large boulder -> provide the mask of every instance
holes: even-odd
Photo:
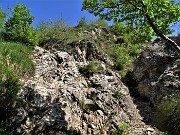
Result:
[[[141,97],[148,99],[154,106],[156,106],[156,102],[160,102],[158,101],[165,97],[170,95],[171,93],[175,93],[176,91],[180,89],[180,71],[179,73],[180,65],[180,57],[172,50],[171,50],[169,46],[164,44],[163,42],[157,42],[144,48],[143,52],[141,54],[134,64],[134,69],[132,74],[132,78],[134,82],[134,86],[135,86],[134,90],[137,90]]]

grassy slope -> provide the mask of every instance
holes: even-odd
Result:
[[[8,119],[14,112],[14,105],[16,101],[17,95],[22,86],[19,80],[20,77],[24,77],[34,72],[34,65],[32,61],[29,57],[29,56],[32,52],[32,48],[26,46],[19,43],[10,42],[0,41],[0,113],[1,111],[0,120],[0,134],[3,134],[10,124],[9,125]]]

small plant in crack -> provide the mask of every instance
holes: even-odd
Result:
[[[95,111],[99,108],[98,107],[95,103],[95,101],[89,102],[88,104],[85,100],[81,100],[83,101],[80,101],[80,105],[79,105],[82,111],[85,112]]]
[[[111,131],[112,135],[121,135],[126,131],[129,126],[129,124],[123,121],[122,121],[118,126],[113,128]]]
[[[121,90],[115,90],[113,94],[114,97],[118,99],[120,99],[124,96],[123,95],[120,91]]]
[[[102,71],[102,66],[101,68],[99,62],[91,62],[87,65],[83,66],[79,68],[80,73],[86,75],[84,76],[88,76],[88,77],[93,75],[94,74],[98,73]]]

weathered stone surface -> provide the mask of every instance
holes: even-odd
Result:
[[[133,134],[133,132],[142,133],[146,132],[144,128],[146,125],[141,120],[141,118],[129,94],[128,88],[122,84],[120,76],[104,66],[103,72],[94,74],[88,78],[84,77],[79,71],[79,65],[87,64],[88,60],[81,62],[77,62],[72,55],[70,55],[66,52],[57,51],[53,53],[36,46],[33,57],[36,67],[35,75],[31,79],[24,81],[24,86],[22,90],[19,94],[19,100],[17,112],[14,118],[14,134],[37,135],[56,134],[60,135],[73,134],[91,135],[102,134],[111,134],[111,130],[123,121],[128,122],[132,129],[134,124],[141,123],[143,126],[137,128],[132,131],[128,130],[128,134]],[[119,91],[123,95],[120,99],[114,96],[114,91]]]
[[[174,52],[169,50],[169,46],[160,45],[160,43],[154,43],[154,44],[147,47],[144,50],[136,61],[134,65],[133,78],[137,85],[137,89],[141,97],[147,98],[152,103],[155,105],[155,102],[164,97],[169,96],[171,92],[175,91],[180,89],[180,75],[179,71],[180,67],[180,59],[178,55]]]

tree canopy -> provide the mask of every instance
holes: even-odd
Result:
[[[180,17],[180,3],[178,3],[173,0],[84,0],[83,3],[83,10],[86,10],[95,15],[105,19],[108,20],[112,20],[117,23],[118,22],[125,24],[133,30],[133,29],[137,29],[140,31],[140,35],[148,41],[150,41],[151,40],[153,36],[159,36],[171,44],[172,44],[175,49],[179,52],[180,52],[180,47],[173,41],[166,36],[164,35],[168,35],[172,34],[173,30],[172,31],[171,26],[175,24],[179,21]]]
[[[7,36],[8,39],[20,42],[31,45],[36,45],[37,43],[36,34],[32,26],[32,23],[34,19],[34,15],[33,17],[30,13],[30,9],[27,9],[26,5],[22,4],[18,4],[14,7],[13,11],[11,8],[10,16],[6,22],[5,24],[5,28]]]
[[[2,11],[1,12],[2,8],[0,6],[0,30],[3,28],[6,15],[6,13]]]

